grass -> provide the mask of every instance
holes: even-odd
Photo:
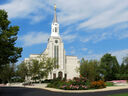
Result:
[[[111,82],[105,82],[106,86],[113,86],[115,85]]]
[[[110,96],[128,96],[128,93],[122,93],[124,94],[119,94],[107,95]]]

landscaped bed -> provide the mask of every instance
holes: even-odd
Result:
[[[59,89],[70,90],[80,90],[95,89],[99,89],[107,87],[106,86],[105,82],[101,80],[97,81],[89,82],[89,80],[85,77],[79,77],[81,78],[76,77],[72,80],[62,80],[56,79],[52,81],[52,82],[47,85],[47,87],[55,88]]]

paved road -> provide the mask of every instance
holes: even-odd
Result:
[[[110,94],[114,94],[117,93],[115,94],[122,93],[128,93],[128,89],[119,90],[113,91],[100,92],[88,93],[65,93],[53,92],[41,89],[30,88],[16,87],[0,87],[0,96],[106,96]]]

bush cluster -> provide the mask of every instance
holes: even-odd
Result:
[[[88,89],[88,87],[89,83],[87,78],[83,77],[77,78],[79,77],[76,77],[72,80],[66,81],[66,84],[65,84],[59,87],[62,89],[69,90],[84,90]]]
[[[106,86],[106,85],[104,81],[100,80],[99,81],[95,81],[91,82],[90,87],[91,88],[99,89],[107,87]]]
[[[83,90],[88,89],[89,84],[88,79],[84,77],[80,77],[80,78],[75,77],[73,80],[65,80],[67,81],[61,80],[53,80],[55,81],[47,85],[49,86],[46,87],[60,88],[60,89],[69,90]]]

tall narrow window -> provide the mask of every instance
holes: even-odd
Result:
[[[57,45],[57,64],[59,64],[59,47]]]
[[[54,46],[54,57],[56,60],[56,46]]]
[[[56,65],[60,64],[59,63],[59,47],[58,46],[54,46],[54,57],[56,61]]]
[[[57,27],[55,27],[55,32],[57,32]]]

